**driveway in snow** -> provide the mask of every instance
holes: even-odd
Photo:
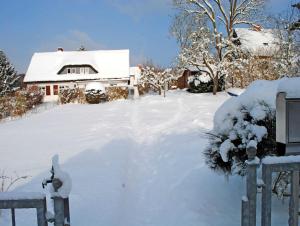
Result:
[[[190,94],[178,91],[168,92],[167,98],[156,96],[147,96],[135,101],[120,101],[96,105],[71,105],[59,106],[37,114],[32,114],[21,119],[0,124],[0,168],[9,173],[16,171],[19,175],[32,175],[31,180],[16,189],[20,191],[42,191],[41,186],[42,179],[49,175],[51,157],[55,154],[59,154],[64,169],[70,173],[73,181],[73,187],[70,198],[71,206],[71,223],[75,226],[193,226],[240,226],[240,200],[243,193],[242,178],[234,177],[227,181],[223,176],[209,170],[205,164],[203,152],[207,143],[205,132],[212,128],[213,112],[229,97],[222,93],[215,96],[208,94]],[[23,226],[32,225],[35,220],[34,211],[17,211],[17,223]],[[8,225],[9,216],[4,214],[0,220],[0,225]]]

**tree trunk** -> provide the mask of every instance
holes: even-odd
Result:
[[[213,80],[213,95],[216,95],[218,91],[218,85],[219,79],[218,81],[218,76],[216,76]]]

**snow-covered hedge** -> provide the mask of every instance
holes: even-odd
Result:
[[[276,154],[276,144],[275,127],[276,123],[275,114],[275,102],[278,85],[282,80],[270,81],[259,80],[252,83],[244,93],[237,97],[233,97],[224,103],[217,111],[214,118],[214,127],[212,132],[210,135],[210,141],[207,151],[206,149],[207,162],[211,168],[221,170],[227,173],[231,173],[243,175],[245,167],[245,160],[247,159],[246,148],[250,146],[255,146],[258,150],[257,156],[261,158],[267,155]]]
[[[198,75],[190,76],[188,81],[189,85],[189,87],[188,91],[192,93],[204,93],[213,92],[213,82],[211,78],[207,75],[206,75],[200,74],[202,75]],[[225,86],[225,76],[223,76],[219,78],[218,89],[218,91],[220,91],[224,90]]]
[[[112,101],[122,99],[127,99],[128,97],[128,92],[129,92],[127,87],[121,87],[115,86],[113,87],[108,87],[107,90],[106,95],[107,93],[107,99],[108,101]]]
[[[69,88],[67,89],[61,90],[60,94],[59,95],[59,102],[60,104],[77,103],[86,103],[84,92],[81,89],[77,88]]]
[[[34,86],[31,86],[31,87],[25,90],[20,90],[5,96],[1,96],[0,99],[0,120],[4,118],[21,116],[27,112],[29,110],[42,103],[43,95],[40,91],[38,87]]]

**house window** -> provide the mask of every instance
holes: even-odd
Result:
[[[53,93],[54,95],[58,95],[58,85],[53,85]]]
[[[76,68],[71,68],[71,72],[72,74],[76,74]]]
[[[82,68],[81,66],[80,70],[80,74],[84,74],[85,72],[85,68]]]
[[[67,68],[67,74],[70,74],[71,72],[71,68]]]
[[[85,72],[83,73],[88,74],[89,74],[89,68],[87,67],[84,68]]]
[[[47,96],[51,95],[51,91],[50,86],[46,86],[46,94]]]

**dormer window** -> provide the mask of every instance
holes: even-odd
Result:
[[[84,74],[85,72],[85,68],[81,67],[80,70],[80,74]]]
[[[90,66],[92,65],[87,65],[83,64],[84,65],[67,65],[62,68],[61,69],[58,73],[59,74],[91,74],[96,74],[99,72],[93,68],[95,67]]]
[[[80,67],[80,74],[90,74],[90,70],[89,67]]]

